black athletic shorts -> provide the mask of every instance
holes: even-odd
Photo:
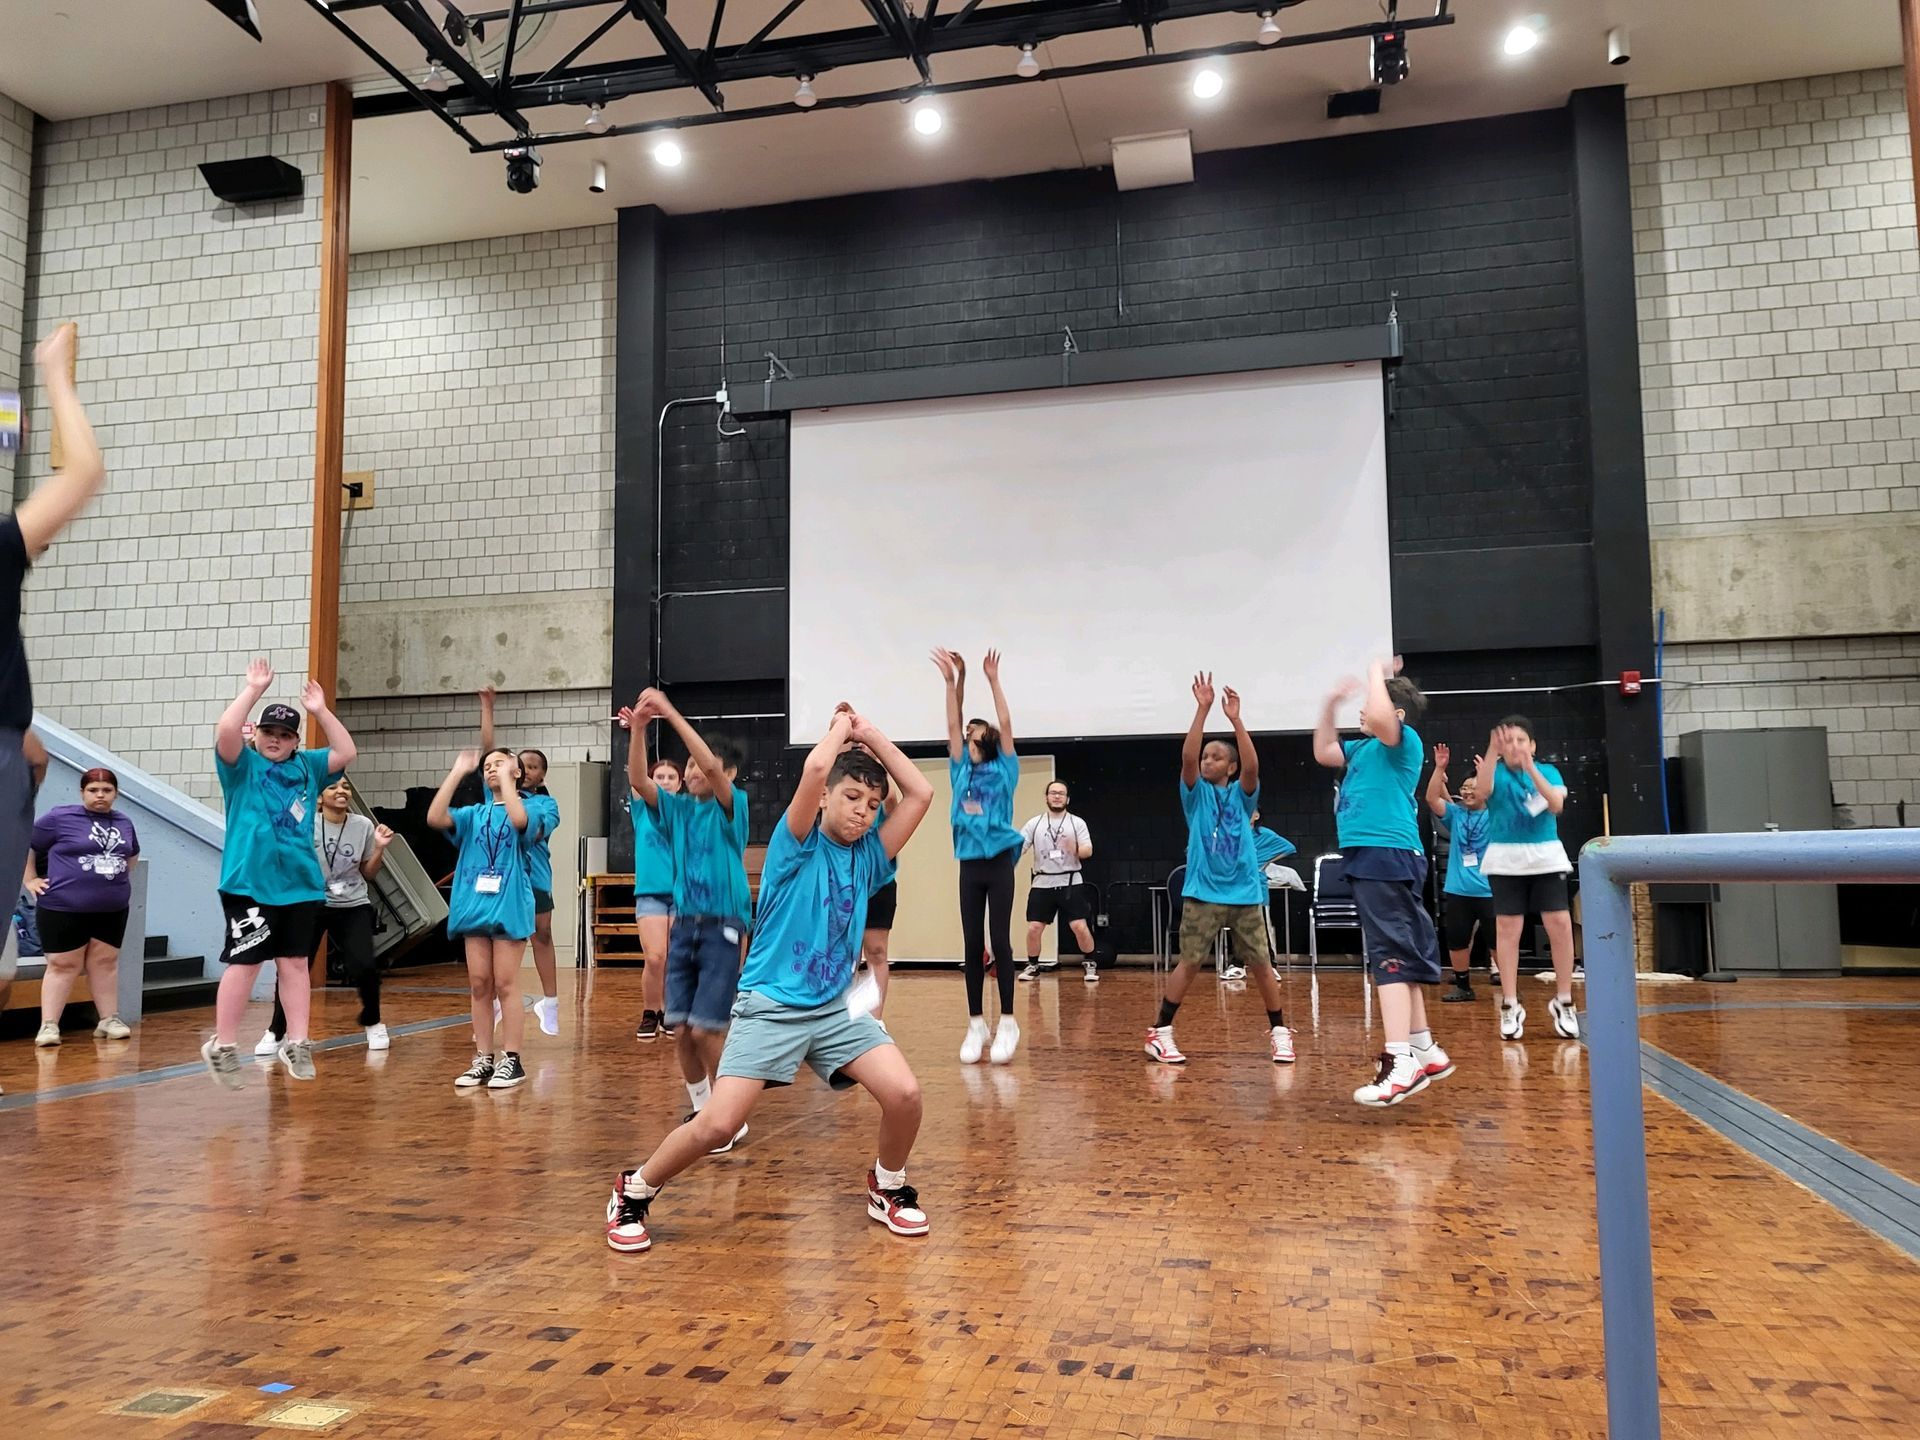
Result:
[[[1025,916],[1030,923],[1051,924],[1057,919],[1062,924],[1088,920],[1091,915],[1090,887],[1079,882],[1063,887],[1032,887],[1029,891]]]
[[[220,891],[226,926],[226,937],[221,958],[223,964],[255,965],[277,958],[304,958],[311,955],[316,945],[316,932],[322,919],[323,901],[317,900],[281,906],[263,905],[249,898]]]
[[[1491,944],[1497,911],[1491,896],[1467,896],[1449,892],[1443,896],[1443,924],[1445,948],[1450,952],[1468,949],[1473,942],[1476,924],[1480,929],[1482,944]]]
[[[1569,911],[1570,905],[1568,881],[1565,873],[1514,876],[1502,875],[1488,875],[1496,914],[1500,916],[1521,916]]]
[[[125,908],[110,911],[82,912],[56,911],[43,906],[37,908],[36,916],[44,953],[51,955],[82,950],[95,940],[118,949],[123,942],[130,911]]]
[[[554,909],[552,891],[543,889],[533,888],[534,910],[535,915],[551,913]]]
[[[898,894],[898,881],[892,881],[875,892],[869,900],[864,927],[868,931],[890,931],[893,926],[897,910]]]

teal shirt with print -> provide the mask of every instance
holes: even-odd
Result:
[[[990,859],[1024,848],[1023,836],[1011,823],[1015,789],[1019,776],[1019,756],[1002,752],[977,765],[972,761],[969,747],[964,747],[960,758],[948,761],[952,798],[950,816],[956,860]]]
[[[1558,840],[1557,818],[1537,793],[1529,776],[1500,762],[1495,766],[1492,792],[1486,808],[1490,820],[1489,844],[1530,844],[1551,843]],[[1548,784],[1556,788],[1565,789],[1561,773],[1552,765],[1536,761],[1535,767]],[[1538,813],[1530,813],[1529,806]]]
[[[1481,864],[1488,841],[1490,821],[1486,810],[1470,810],[1456,802],[1449,802],[1441,819],[1450,840],[1447,871],[1444,886],[1445,893],[1478,898],[1491,898],[1491,888]]]
[[[629,812],[634,834],[634,895],[671,899],[674,895],[676,873],[672,840],[665,828],[659,823],[652,808],[639,796],[630,792]]]
[[[832,1001],[846,990],[859,957],[870,896],[894,878],[897,867],[887,856],[876,824],[851,846],[835,843],[816,823],[805,838],[794,838],[784,816],[774,827],[762,873],[760,902],[753,936],[739,988],[799,1009],[813,1009]]]
[[[1250,795],[1236,779],[1220,786],[1201,780],[1193,784],[1180,783],[1180,798],[1189,829],[1183,898],[1223,905],[1265,905],[1268,891],[1256,856],[1251,816],[1258,807],[1258,788]]]
[[[1402,724],[1400,743],[1392,747],[1371,736],[1343,744],[1347,770],[1340,785],[1336,814],[1337,841],[1342,851],[1362,846],[1404,850],[1424,855],[1413,792],[1424,762],[1424,743],[1413,727]]]
[[[490,797],[485,803],[452,809],[453,837],[459,855],[448,899],[448,932],[450,936],[483,935],[522,939],[531,935],[535,925],[531,859],[532,849],[546,837],[544,812],[527,805],[528,823],[524,829],[514,827],[503,804]]]
[[[733,808],[730,818],[716,800],[662,790],[657,793],[657,807],[648,807],[656,822],[671,842],[675,872],[674,909],[681,917],[709,917],[735,922],[744,928],[753,911],[744,858],[748,834],[748,793],[742,786],[732,786]]]
[[[319,794],[330,777],[330,749],[302,749],[276,765],[248,745],[231,764],[216,754],[216,769],[225,802],[226,824],[219,888],[225,894],[248,898],[261,905],[280,906],[323,901],[327,883],[312,839]]]
[[[522,802],[529,814],[529,829],[533,828],[537,819],[540,830],[540,838],[530,846],[528,853],[531,884],[536,891],[552,892],[553,882],[550,842],[559,824],[559,811],[557,801],[543,791],[522,795]]]

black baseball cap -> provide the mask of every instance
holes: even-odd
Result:
[[[300,712],[287,704],[277,703],[267,706],[256,723],[256,729],[275,728],[286,731],[297,737],[300,732]]]

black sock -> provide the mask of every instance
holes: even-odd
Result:
[[[1270,1027],[1275,1028],[1283,1026],[1284,1020],[1283,1011],[1279,1009],[1269,1009],[1267,1013]]]
[[[1028,958],[1028,965],[1038,966],[1041,962],[1041,957],[1036,954],[1030,954]]]
[[[1170,1026],[1179,1007],[1179,1002],[1163,999],[1156,1024],[1156,1028],[1164,1028]]]

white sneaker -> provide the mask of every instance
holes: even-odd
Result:
[[[108,1016],[98,1022],[93,1033],[98,1038],[116,1040],[129,1038],[132,1030],[117,1014]]]
[[[542,1032],[550,1036],[556,1036],[560,1033],[558,1003],[557,997],[546,997],[535,1003],[534,1010]]]
[[[1577,1005],[1573,1000],[1561,1000],[1557,998],[1549,1002],[1549,1012],[1556,1034],[1563,1039],[1577,1039],[1581,1036]]]
[[[1098,963],[1091,961],[1083,962],[1083,979],[1086,983],[1093,984],[1099,982]]]
[[[1499,1012],[1499,1025],[1500,1035],[1503,1040],[1519,1040],[1523,1037],[1526,1014],[1525,1007],[1517,1002],[1511,1004],[1502,1003]]]
[[[1036,980],[1041,972],[1041,963],[1035,960],[1027,963],[1016,976],[1017,980],[1023,982]]]
[[[1272,1027],[1270,1036],[1271,1044],[1271,1060],[1277,1064],[1292,1064],[1296,1059],[1292,1033],[1288,1027],[1282,1025]]]
[[[1371,1107],[1384,1107],[1396,1105],[1427,1086],[1428,1080],[1422,1065],[1410,1054],[1398,1056],[1388,1052],[1379,1056],[1376,1080],[1355,1090],[1353,1099],[1359,1104]]]
[[[35,1046],[39,1048],[48,1048],[59,1047],[62,1043],[60,1027],[57,1023],[48,1021],[41,1024],[35,1039]]]
[[[1244,966],[1236,964],[1230,964],[1220,971],[1220,978],[1229,981],[1245,979],[1247,972]]]
[[[366,1028],[367,1047],[369,1051],[387,1051],[390,1047],[390,1037],[388,1029],[383,1022]]]
[[[992,1064],[1004,1065],[1012,1059],[1018,1045],[1020,1034],[1017,1022],[1012,1016],[1001,1016],[991,1044],[990,1057]]]
[[[962,1063],[971,1064],[979,1061],[986,1049],[990,1037],[990,1033],[984,1017],[974,1017],[970,1019],[967,1034],[960,1048],[959,1057]]]
[[[258,1057],[267,1058],[277,1057],[279,1045],[279,1037],[270,1030],[263,1033],[253,1049],[253,1054]]]
[[[1144,1049],[1147,1055],[1160,1063],[1168,1065],[1181,1065],[1186,1063],[1186,1057],[1178,1049],[1173,1037],[1173,1026],[1151,1027],[1147,1033]]]
[[[1435,1042],[1423,1048],[1416,1045],[1413,1049],[1414,1059],[1421,1067],[1427,1081],[1431,1081],[1446,1078],[1453,1073],[1455,1066],[1445,1051]]]

